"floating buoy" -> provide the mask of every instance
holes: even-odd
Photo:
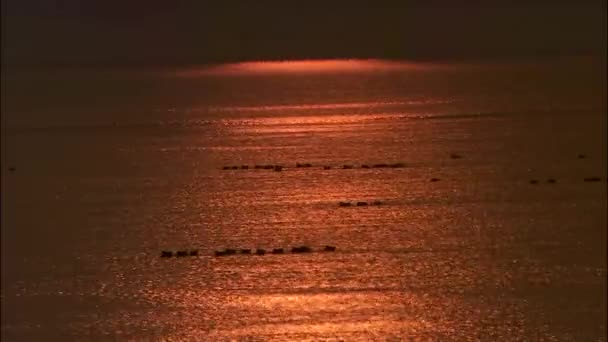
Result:
[[[234,249],[226,249],[222,251],[215,251],[215,256],[219,256],[232,255],[236,254],[236,250]]]
[[[293,253],[308,253],[312,251],[312,249],[306,246],[302,246],[298,247],[293,247],[291,251]]]

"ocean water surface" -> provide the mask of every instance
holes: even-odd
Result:
[[[607,128],[605,62],[579,59],[501,64],[434,64],[367,60],[263,62],[171,69],[47,69],[2,71],[2,237],[1,334],[5,341],[69,340],[336,341],[436,340],[441,341],[606,341]],[[284,254],[214,256],[214,252],[227,248],[286,249]],[[161,251],[198,250],[199,256],[160,258]],[[339,202],[377,202],[382,204],[345,207]],[[294,246],[310,246],[312,253],[289,253]],[[266,164],[283,166],[281,171],[254,168]],[[322,252],[325,245],[336,246],[336,252]],[[402,167],[372,167],[402,162]]]

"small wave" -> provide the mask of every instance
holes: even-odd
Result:
[[[279,105],[246,106],[212,106],[207,108],[208,111],[215,112],[238,111],[244,111],[253,112],[266,111],[289,110],[303,110],[326,109],[337,109],[360,108],[370,107],[408,105],[408,102],[389,101],[387,102],[370,102],[348,103],[338,103],[316,104]]]
[[[453,119],[481,118],[487,118],[503,116],[513,113],[501,112],[474,112],[472,113],[460,113],[448,114],[444,113],[438,114],[431,114],[433,113],[426,114],[404,115],[400,116],[400,119],[426,119],[430,120]]]
[[[482,111],[476,112],[454,113],[439,113],[417,114],[411,114],[401,115],[399,119],[425,119],[430,120],[453,119],[487,118],[492,118],[510,116],[527,115],[544,114],[561,115],[573,113],[577,113],[577,114],[597,111],[597,109],[578,108],[574,109],[569,108],[563,109],[529,109],[510,111]]]

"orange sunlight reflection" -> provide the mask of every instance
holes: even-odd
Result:
[[[409,70],[426,68],[430,66],[429,64],[397,61],[392,61],[373,59],[332,59],[328,60],[307,60],[285,61],[256,61],[224,64],[178,71],[176,75],[182,77],[191,77],[209,75],[241,75],[264,74],[282,74],[305,73],[334,73],[376,71],[401,70]]]

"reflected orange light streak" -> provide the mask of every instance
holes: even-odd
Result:
[[[378,71],[395,70],[411,70],[427,68],[433,65],[428,64],[372,59],[337,59],[335,60],[307,60],[285,61],[256,61],[224,64],[178,71],[175,75],[183,77],[192,77],[208,75],[240,75],[263,74],[282,74],[305,73],[322,73]]]

